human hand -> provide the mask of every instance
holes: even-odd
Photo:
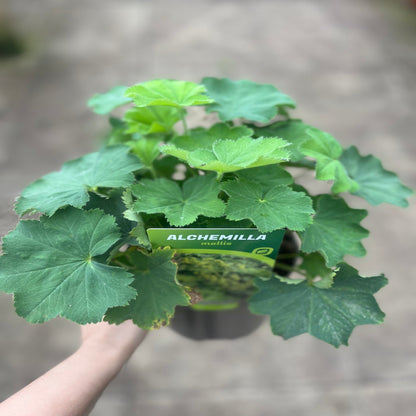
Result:
[[[82,343],[80,347],[76,352],[27,386],[0,404],[0,415],[16,416],[21,415],[64,416],[76,416],[87,415],[110,381],[114,378],[131,355],[144,339],[146,332],[129,320],[119,325],[111,325],[105,322],[81,326]]]
[[[121,355],[123,359],[127,359],[141,343],[148,332],[140,328],[131,321],[126,321],[121,324],[117,325],[102,322],[95,324],[89,324],[81,326],[81,336],[82,340],[81,344],[81,348],[90,347],[117,353]]]

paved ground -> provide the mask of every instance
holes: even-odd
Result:
[[[121,0],[116,3],[109,0],[73,1],[65,5],[51,0],[10,0],[3,8],[28,42],[28,52],[19,58],[0,62],[0,195],[0,234],[4,235],[17,222],[12,210],[13,200],[21,189],[32,180],[59,167],[64,161],[93,149],[106,123],[86,109],[84,103],[94,93],[120,83],[129,84],[158,77],[168,77],[198,81],[205,75],[250,79],[274,84],[298,101],[300,117],[335,135],[344,145],[359,144],[365,153],[372,152],[381,157],[388,169],[398,171],[405,183],[416,188],[415,156],[416,12],[403,2],[382,0],[319,1],[297,0],[251,1],[187,0],[167,1]],[[365,225],[374,231],[365,243],[369,253],[366,259],[354,259],[353,263],[366,275],[384,271],[391,282],[377,297],[388,317],[384,325],[357,328],[348,347],[337,350],[306,335],[287,341],[271,336],[266,324],[251,336],[241,340],[197,343],[185,339],[166,329],[153,333],[106,392],[93,412],[94,416],[120,415],[185,416],[190,415],[289,416],[412,416],[416,407],[416,315],[415,300],[416,282],[413,264],[416,214],[414,199],[407,211],[388,206],[370,207],[370,216]],[[73,351],[78,341],[78,327],[61,319],[41,325],[30,325],[15,316],[10,297],[2,294],[0,301],[0,399],[4,398]]]

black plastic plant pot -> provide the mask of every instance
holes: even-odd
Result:
[[[238,307],[230,310],[195,310],[189,307],[177,307],[174,317],[170,326],[176,332],[188,338],[195,340],[224,339],[233,339],[245,336],[256,330],[264,322],[264,316],[255,315],[251,314],[248,308],[247,302],[241,301]]]
[[[190,307],[177,307],[170,326],[175,332],[188,338],[195,340],[207,340],[234,339],[246,336],[252,333],[265,321],[266,317],[252,314],[249,310],[247,300],[243,299],[235,301],[226,301],[211,302],[213,301],[202,302]],[[287,232],[284,237],[282,244],[279,250],[279,254],[297,253],[298,249],[298,244],[292,232]],[[279,261],[289,266],[293,265],[295,261],[295,257],[288,257]],[[286,276],[290,273],[285,269],[280,269],[275,267],[274,271],[282,276]]]

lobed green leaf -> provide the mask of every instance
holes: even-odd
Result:
[[[140,219],[136,214],[135,216],[131,215],[130,217],[125,215],[126,207],[122,190],[117,189],[112,191],[106,196],[93,193],[90,195],[90,199],[84,208],[85,210],[99,209],[115,218],[116,223],[120,230],[121,234],[121,239],[119,245],[126,244],[137,245],[136,235],[132,235],[137,233],[137,228],[140,224]]]
[[[163,79],[159,79],[138,84],[128,88],[125,93],[127,97],[133,98],[136,107],[161,106],[185,107],[189,106],[205,105],[214,101],[205,94],[206,90],[204,86],[192,82]]]
[[[92,108],[94,112],[101,115],[109,113],[114,109],[118,107],[132,102],[133,101],[130,97],[126,97],[125,93],[128,87],[122,86],[117,86],[105,93],[101,94],[96,94],[88,101],[87,105]]]
[[[136,291],[128,285],[132,282],[131,274],[122,269],[98,262],[95,258],[101,256],[120,240],[120,233],[113,216],[104,214],[101,210],[85,211],[70,207],[60,211],[51,217],[41,217],[40,221],[21,221],[13,232],[5,237],[3,246],[4,254],[0,259],[0,289],[6,292],[15,294],[15,305],[17,314],[32,323],[43,322],[60,315],[81,324],[100,321],[108,307],[123,305],[136,296]]]
[[[406,207],[409,205],[407,198],[414,193],[412,190],[402,184],[399,178],[395,173],[385,170],[382,165],[380,160],[371,155],[361,156],[355,146],[352,146],[343,152],[340,158],[340,162],[344,167],[348,174],[354,181],[358,183],[359,188],[350,192],[353,194],[359,196],[365,199],[372,205],[378,205],[384,202],[392,204],[401,207]]]
[[[132,193],[137,199],[133,206],[134,210],[150,214],[159,213],[163,213],[171,225],[176,226],[185,226],[195,221],[198,216],[202,215],[210,217],[221,217],[224,213],[225,205],[223,201],[217,198],[220,191],[220,189],[214,175],[206,175],[202,176],[197,176],[186,180],[181,188],[177,182],[163,178],[152,180],[145,179],[132,186]]]
[[[298,284],[287,284],[277,279],[264,280],[256,279],[255,283],[259,291],[248,300],[252,313],[270,315],[272,332],[286,339],[302,334],[307,333],[336,347],[343,345],[348,345],[348,340],[354,328],[359,325],[381,323],[384,318],[384,314],[378,306],[373,294],[388,283],[383,275],[366,278],[359,276],[357,270],[346,264],[341,264],[339,270],[336,274],[333,285],[329,288],[325,289],[310,285],[306,281]]]
[[[237,220],[250,219],[261,232],[269,232],[277,229],[286,228],[293,230],[304,230],[312,221],[312,215],[314,212],[311,198],[303,193],[294,191],[287,186],[281,185],[275,185],[269,188],[264,188],[253,182],[235,181],[222,182],[222,188],[229,196],[229,198],[225,212],[227,219],[236,221]]]
[[[109,123],[112,129],[106,135],[104,139],[104,145],[108,147],[113,146],[119,145],[123,145],[128,141],[132,140],[132,135],[127,133],[126,132],[127,128],[127,124],[122,120],[118,118],[114,117],[109,117]]]
[[[277,90],[273,85],[267,84],[260,84],[245,80],[233,81],[227,78],[220,79],[218,78],[207,77],[202,80],[202,84],[206,87],[208,95],[216,101],[206,107],[206,112],[218,112],[219,118],[223,121],[232,120],[238,118],[243,118],[254,121],[267,122],[274,118],[277,114],[279,106],[295,107],[295,103],[293,99]]]
[[[328,266],[332,267],[341,262],[345,255],[349,254],[354,256],[361,257],[365,255],[366,251],[364,247],[361,243],[361,239],[368,237],[369,232],[359,224],[367,215],[367,210],[354,209],[350,208],[343,199],[338,198],[327,195],[321,195],[317,200],[316,214],[312,224],[301,234],[302,246],[301,248],[303,252],[310,253],[318,251],[322,254],[326,261]]]
[[[270,188],[276,185],[289,185],[293,183],[293,178],[289,172],[282,168],[278,165],[269,165],[266,170],[264,167],[256,167],[237,171],[236,175],[241,181],[252,182],[258,185],[263,188]]]
[[[106,321],[119,324],[126,320],[131,319],[140,327],[147,330],[161,327],[169,324],[174,312],[176,306],[186,306],[190,304],[190,297],[187,293],[184,287],[179,284],[176,279],[177,267],[171,260],[175,250],[161,250],[159,249],[150,254],[145,254],[139,251],[130,251],[127,256],[131,266],[134,271],[134,279],[132,286],[137,292],[138,296],[126,306],[113,308],[108,311],[105,317]]]
[[[244,126],[231,127],[224,123],[217,123],[209,129],[206,129],[201,127],[190,130],[186,136],[177,136],[172,139],[167,146],[163,147],[162,151],[167,154],[170,154],[183,160],[187,160],[190,156],[191,152],[203,149],[212,149],[213,144],[218,140],[236,140],[242,137],[250,136],[254,131]]]
[[[153,133],[170,132],[175,124],[184,116],[185,112],[183,109],[173,107],[161,106],[153,106],[149,107],[135,107],[127,111],[124,116],[124,119],[128,126],[126,132],[129,133],[139,133],[145,135]]]
[[[88,191],[98,187],[113,188],[126,187],[132,184],[135,178],[132,172],[144,167],[134,155],[128,154],[129,150],[127,146],[111,146],[100,151],[88,154],[80,158],[65,163],[60,171],[47,174],[24,189],[15,207],[18,214],[36,211],[51,215],[59,209],[68,205],[80,208],[86,204],[90,197]]]
[[[342,153],[342,147],[331,135],[317,129],[309,129],[306,132],[310,139],[305,141],[301,144],[301,150],[303,154],[314,158],[317,160],[316,171],[316,178],[320,180],[333,180],[332,192],[337,193],[348,191],[355,192],[359,186],[348,174],[343,165],[338,159]]]
[[[153,163],[160,155],[160,147],[161,139],[155,138],[143,138],[128,142],[127,145],[129,145],[131,150],[134,155],[136,155],[147,169],[153,169]]]
[[[303,256],[303,260],[299,268],[305,272],[309,284],[322,289],[326,289],[331,287],[333,283],[333,279],[337,271],[331,268],[327,267],[325,258],[319,253],[311,253]]]
[[[135,227],[129,231],[129,236],[135,239],[136,244],[130,243],[132,245],[138,245],[148,250],[151,250],[151,244],[148,237],[145,226],[145,222],[140,214],[134,211],[133,207],[134,203],[133,197],[130,189],[123,191],[122,200],[125,211],[123,213],[124,218],[134,223]]]
[[[289,143],[288,148],[291,154],[291,161],[297,161],[302,159],[305,155],[301,149],[303,142],[311,139],[307,132],[313,127],[304,123],[300,120],[294,119],[289,119],[291,120],[278,121],[270,125],[261,127],[248,125],[253,129],[256,136],[277,137],[284,139]]]
[[[201,147],[197,148],[198,144],[187,138],[178,139],[171,144],[162,147],[162,152],[179,158],[185,161],[193,167],[203,170],[215,171],[219,174],[236,171],[242,169],[279,163],[290,159],[290,154],[286,149],[288,143],[281,139],[271,137],[254,139],[250,137],[246,136],[233,139],[219,139],[215,140],[206,138],[206,142],[201,142]]]

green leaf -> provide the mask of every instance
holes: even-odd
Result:
[[[13,232],[5,237],[3,246],[4,254],[0,259],[0,289],[8,293],[14,293],[16,312],[30,322],[44,322],[58,315],[82,324],[101,321],[106,310],[110,307],[124,305],[136,295],[135,290],[128,286],[132,281],[131,274],[122,269],[97,262],[94,258],[107,252],[121,237],[113,217],[105,214],[100,210],[84,211],[70,207],[60,211],[51,217],[41,217],[40,221],[21,221]]]
[[[104,211],[104,213],[112,215],[115,219],[117,224],[120,229],[122,238],[116,247],[116,249],[125,244],[136,246],[138,245],[147,249],[151,250],[151,245],[148,239],[143,219],[140,215],[132,210],[133,199],[128,190],[123,193],[119,188],[109,193],[107,197],[98,195],[93,193],[90,195],[91,199],[86,205],[84,209],[100,209]]]
[[[373,294],[385,285],[388,281],[382,276],[377,276],[365,278],[359,276],[356,269],[346,264],[342,264],[335,277],[333,286],[327,290],[308,285],[306,281],[296,285],[290,285],[275,279],[264,281],[257,279],[256,284],[259,290],[249,301],[250,309],[253,313],[270,315],[272,332],[286,339],[302,334],[307,333],[336,347],[342,345],[348,345],[348,340],[354,328],[359,325],[370,324],[380,324],[383,320],[384,314],[378,306]]]
[[[183,107],[210,104],[213,100],[204,94],[206,91],[204,86],[192,82],[163,79],[159,79],[146,82],[130,87],[126,90],[126,96],[133,98],[134,102],[137,107],[157,106],[164,106]]]
[[[89,210],[96,209],[100,209],[106,214],[108,214],[114,217],[117,225],[121,232],[121,236],[123,240],[128,240],[131,232],[136,225],[137,222],[135,218],[127,219],[124,215],[126,208],[122,198],[122,192],[119,188],[110,192],[108,196],[102,196],[92,193],[89,200],[84,209]]]
[[[88,101],[87,105],[92,108],[94,112],[101,115],[106,114],[110,112],[114,109],[118,107],[132,102],[133,100],[131,98],[124,95],[128,87],[122,86],[117,86],[107,92],[102,94],[96,94]]]
[[[324,257],[319,253],[313,253],[304,256],[302,263],[299,267],[300,269],[305,271],[306,275],[309,280],[309,283],[317,287],[322,289],[326,289],[331,287],[333,283],[333,279],[336,273],[336,271],[326,266],[326,262]]]
[[[152,168],[153,161],[160,155],[160,146],[161,140],[154,138],[143,138],[136,140],[126,143],[130,146],[132,153],[136,155],[144,165],[147,169]]]
[[[133,171],[144,167],[135,156],[128,154],[129,150],[127,146],[112,146],[65,163],[60,171],[47,174],[24,189],[16,205],[16,212],[20,214],[36,211],[51,215],[59,209],[68,205],[80,208],[90,199],[88,191],[98,187],[116,188],[129,186],[134,180]]]
[[[178,164],[182,163],[175,157],[162,155],[164,156],[155,160],[154,160],[153,164],[156,174],[157,177],[172,178],[172,177],[175,173],[177,170]]]
[[[216,78],[206,77],[202,81],[206,88],[208,94],[215,102],[207,106],[206,112],[218,112],[219,118],[223,121],[232,120],[236,118],[243,118],[254,121],[267,122],[277,115],[277,106],[288,106],[294,108],[295,106],[293,99],[277,90],[275,87],[269,84],[260,84],[245,80],[233,81],[227,78],[220,79]]]
[[[144,222],[142,216],[133,210],[134,202],[133,197],[130,189],[128,189],[123,192],[122,199],[123,205],[125,210],[123,215],[126,220],[133,221],[136,225],[129,233],[130,236],[136,239],[137,244],[151,251],[151,244],[148,238]],[[136,244],[131,243],[132,246]]]
[[[111,129],[105,137],[104,142],[106,147],[124,144],[132,139],[132,135],[126,133],[127,125],[124,121],[115,117],[109,117],[109,121]]]
[[[190,130],[187,135],[174,137],[166,148],[167,150],[170,146],[176,151],[175,156],[185,160],[188,157],[190,153],[196,150],[207,149],[212,149],[213,144],[219,139],[236,140],[242,137],[251,137],[253,130],[244,126],[237,126],[233,127],[229,126],[225,123],[218,123],[207,129],[200,127]]]
[[[248,218],[255,224],[260,231],[265,232],[269,232],[277,229],[288,228],[292,230],[303,230],[313,221],[311,216],[314,212],[311,198],[302,193],[293,191],[291,188],[281,185],[276,185],[270,188],[263,188],[257,184],[250,182],[230,181],[222,184],[223,190],[230,196],[226,210],[226,217],[230,220],[240,220]]]
[[[250,137],[241,137],[234,140],[228,139],[219,139],[213,142],[210,146],[190,151],[191,144],[183,146],[185,148],[179,148],[172,144],[167,145],[161,148],[163,153],[172,155],[186,161],[187,163],[196,168],[203,170],[215,171],[220,174],[236,171],[241,169],[278,163],[288,160],[290,155],[286,148],[287,144],[284,140],[275,138],[262,138],[254,139]]]
[[[271,165],[266,169],[263,167],[258,167],[240,170],[236,174],[240,180],[245,181],[252,182],[257,184],[264,188],[269,188],[275,185],[289,185],[293,183],[293,179],[289,172],[277,165]]]
[[[246,219],[241,221],[233,221],[229,220],[224,217],[211,218],[209,217],[200,216],[191,226],[193,228],[253,228],[253,224],[250,220]]]
[[[218,139],[224,139],[235,140],[241,137],[252,136],[253,130],[246,126],[230,126],[225,123],[217,123],[208,129],[200,128],[191,129],[190,134],[192,138],[194,143],[198,146],[197,148],[203,147],[208,148]],[[188,150],[195,150],[195,148],[191,148],[193,149]]]
[[[380,160],[371,155],[361,156],[355,146],[352,146],[344,151],[340,158],[340,161],[351,178],[358,183],[359,188],[351,193],[366,199],[371,205],[378,205],[384,202],[392,204],[401,207],[406,207],[409,205],[407,198],[414,193],[411,189],[403,185],[398,177],[395,173],[385,170],[381,164]]]
[[[306,132],[310,137],[310,139],[302,143],[301,150],[305,155],[315,158],[317,160],[316,171],[316,178],[320,180],[333,180],[334,182],[332,189],[332,192],[337,193],[347,191],[355,192],[359,186],[354,180],[350,178],[342,163],[338,159],[342,153],[342,146],[329,134],[316,129],[310,129]]]
[[[333,267],[342,260],[345,255],[349,254],[354,256],[361,257],[365,255],[366,251],[360,240],[369,236],[369,231],[360,226],[360,221],[364,219],[367,215],[367,210],[353,209],[348,206],[343,199],[332,197],[329,195],[323,195],[317,198],[317,207],[315,216],[313,222],[301,235],[302,243],[301,251],[308,253],[318,251],[323,255],[329,267]]]
[[[228,172],[236,171],[240,169],[278,163],[285,161],[289,159],[289,154],[285,148],[288,144],[282,140],[274,138],[265,138],[253,139],[249,137],[242,137],[234,141],[232,140],[218,140],[212,145],[212,149],[196,150],[189,155],[188,161],[190,165],[203,170],[215,171],[221,174]]]
[[[224,214],[225,204],[218,197],[220,189],[214,175],[199,176],[186,180],[181,188],[177,182],[163,178],[159,178],[154,180],[142,180],[137,184],[132,186],[133,195],[138,198],[134,205],[134,209],[138,212],[142,212],[150,214],[157,213],[163,213],[171,225],[176,226],[184,226],[195,221],[199,215],[203,215],[211,217],[219,217]]]
[[[129,110],[124,114],[124,119],[128,126],[127,133],[139,133],[145,135],[153,133],[167,132],[171,131],[173,127],[184,115],[184,110],[178,108],[162,106],[153,106],[151,107],[136,107]]]
[[[164,153],[172,155],[183,160],[187,160],[190,156],[191,152],[198,150],[205,149],[207,150],[212,149],[213,144],[219,139],[236,140],[242,137],[251,136],[254,131],[244,126],[231,127],[224,123],[217,123],[209,129],[207,129],[200,127],[190,130],[188,135],[175,137],[162,149]]]
[[[249,125],[249,127],[253,128],[256,136],[269,136],[282,138],[291,144],[287,147],[291,154],[291,160],[296,161],[300,160],[305,156],[301,150],[301,146],[303,142],[311,139],[307,132],[309,129],[314,128],[309,125],[305,124],[300,120],[292,119],[293,120],[279,121],[267,126],[260,127]]]
[[[167,325],[172,317],[176,306],[186,306],[190,304],[190,297],[186,292],[183,286],[180,286],[176,280],[177,265],[170,261],[175,251],[171,250],[156,250],[151,254],[147,255],[138,251],[128,252],[128,258],[134,271],[134,281],[132,285],[137,291],[137,298],[131,301],[128,306],[110,309],[107,313],[105,319],[109,322],[118,324],[126,320],[131,319],[140,327],[147,330]]]

